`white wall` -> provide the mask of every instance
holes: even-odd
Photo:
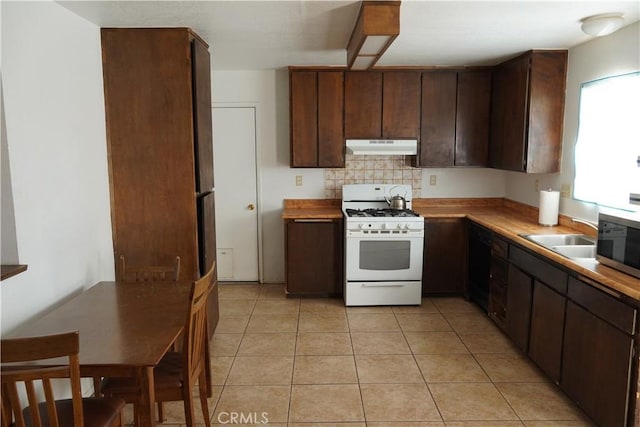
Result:
[[[489,197],[504,197],[506,192],[506,183],[505,176],[506,172],[500,170],[485,168],[424,168],[422,175],[422,190],[421,197],[426,198],[466,198]],[[436,175],[436,186],[430,184],[430,177]]]
[[[8,154],[10,165],[18,256],[21,264],[28,264],[28,271],[1,282],[1,331],[7,332],[22,322],[60,303],[70,296],[99,281],[113,279],[114,272],[110,212],[99,28],[52,2],[4,2],[2,6],[2,77]]]
[[[521,173],[507,172],[506,194],[508,198],[534,206],[538,206],[538,195],[535,191],[535,180],[539,180],[540,190],[549,187],[560,191],[562,184],[569,184],[573,189],[574,169],[574,150],[578,129],[580,87],[582,83],[609,76],[622,74],[640,70],[640,22],[625,27],[612,35],[591,40],[569,50],[567,85],[566,91],[563,142],[561,172],[557,174],[526,175]],[[560,213],[596,221],[598,210],[596,205],[563,198],[560,204]]]

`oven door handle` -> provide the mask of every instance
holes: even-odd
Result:
[[[364,283],[363,282],[362,287],[400,287],[405,286],[405,284],[399,283]]]

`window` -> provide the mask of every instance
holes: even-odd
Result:
[[[638,206],[629,203],[630,193],[640,193],[640,166],[638,162],[640,154],[640,72],[636,72],[585,83],[581,86],[578,136],[575,151],[575,168],[574,197],[577,199],[619,209],[638,210]]]

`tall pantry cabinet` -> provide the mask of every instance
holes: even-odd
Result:
[[[215,260],[215,242],[210,64],[208,45],[188,28],[102,28],[101,33],[110,184],[114,256],[117,261],[122,254],[130,265],[170,265],[177,255],[181,260],[179,281],[192,281],[204,274]],[[209,334],[213,333],[219,316],[216,286],[209,300]]]

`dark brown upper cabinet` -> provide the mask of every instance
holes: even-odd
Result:
[[[458,72],[456,123],[455,159],[454,166],[467,166],[486,167],[489,163],[489,139],[491,92],[491,70],[467,70]]]
[[[434,70],[422,72],[422,103],[419,165],[423,167],[482,166],[488,166],[489,120],[490,104],[491,70]]]
[[[490,166],[501,169],[531,173],[554,173],[560,170],[567,60],[567,50],[538,51],[534,50],[496,66],[493,73],[492,92],[490,154]]]
[[[382,138],[410,138],[417,139],[419,135],[420,105],[420,72],[412,71],[386,71],[383,73],[382,124]]]
[[[290,163],[291,167],[344,167],[344,144],[343,121],[344,99],[344,73],[340,71],[326,71],[290,70],[290,102],[291,150]]]
[[[425,167],[431,167],[454,166],[456,109],[457,71],[427,71],[422,74],[422,107],[420,153],[419,165]]]
[[[355,71],[345,73],[345,108],[344,121],[346,138],[418,138],[419,134],[420,106],[420,71]]]
[[[377,138],[381,137],[382,129],[382,72],[372,71],[365,72],[345,72],[345,107],[344,114],[345,138]]]

